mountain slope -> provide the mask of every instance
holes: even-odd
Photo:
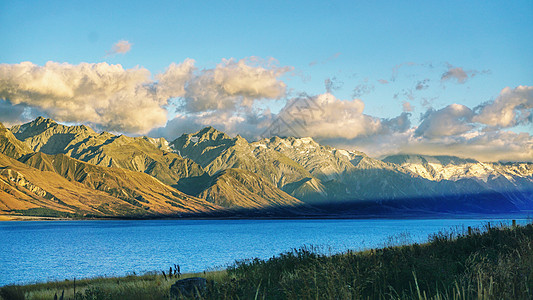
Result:
[[[207,183],[206,188],[197,195],[197,196],[222,207],[238,208],[255,208],[255,209],[276,207],[281,208],[285,208],[303,205],[301,201],[287,194],[259,176],[246,170],[238,169],[227,169],[212,176]]]
[[[25,144],[19,141],[8,129],[4,127],[2,123],[0,123],[0,152],[8,156],[16,159],[24,155],[32,152],[32,150]]]
[[[384,158],[384,161],[396,164],[419,176],[436,182],[443,183],[446,181],[450,181],[456,184],[445,184],[441,191],[449,190],[466,193],[470,193],[474,188],[479,186],[479,191],[490,192],[495,192],[502,194],[520,209],[533,209],[533,163],[484,163],[471,159],[467,159],[451,156],[404,155],[395,155]],[[459,182],[470,183],[461,185]]]
[[[184,157],[189,158],[202,166],[208,174],[212,175],[216,173],[227,169],[234,168],[246,170],[261,176],[269,181],[273,184],[282,189],[286,185],[307,178],[314,177],[300,165],[281,153],[261,147],[257,147],[249,143],[243,138],[239,136],[232,138],[225,134],[211,127],[207,127],[193,134],[185,134],[171,142],[171,147],[179,154]]]
[[[449,156],[398,155],[379,160],[357,151],[348,151],[320,144],[309,138],[276,137],[251,143],[239,136],[233,138],[211,127],[207,127],[195,133],[183,135],[169,144],[164,139],[118,136],[106,132],[98,133],[85,126],[64,126],[49,119],[39,118],[32,122],[11,128],[15,134],[0,126],[0,152],[4,154],[0,172],[0,210],[47,208],[58,212],[80,215],[158,216],[180,213],[210,212],[229,208],[239,210],[267,211],[271,210],[303,213],[312,205],[333,213],[357,212],[373,214],[399,212],[447,213],[460,212],[510,212],[533,209],[533,163],[486,163]],[[53,181],[61,182],[66,188],[42,181],[49,173]],[[76,186],[84,196],[77,200]]]
[[[97,166],[73,159],[63,154],[49,155],[40,152],[27,155],[21,158],[21,162],[38,169],[44,171],[54,172],[71,181],[79,182],[89,188],[101,191],[131,204],[140,209],[144,209],[146,214],[170,214],[178,212],[193,212],[212,211],[219,208],[203,200],[185,194],[160,182],[156,179],[146,174],[118,168],[110,168]]]
[[[323,181],[335,179],[339,180],[343,174],[356,168],[351,161],[365,154],[358,152],[339,150],[331,147],[318,144],[311,138],[296,138],[292,137],[284,138],[274,137],[270,139],[264,139],[251,144],[255,147],[274,150],[288,157],[303,167],[315,177]]]
[[[21,140],[34,151],[38,151],[48,154],[65,154],[73,158],[99,166],[116,167],[146,173],[169,185],[176,184],[180,179],[191,176],[199,176],[204,173],[203,169],[192,160],[184,159],[171,151],[166,140],[146,137],[136,137],[118,136],[105,132],[98,134],[88,127],[83,125],[79,126],[67,126],[59,124],[52,120],[40,117],[33,121],[22,125],[12,127],[11,129],[16,137]]]
[[[254,146],[278,151],[301,165],[315,177],[321,181],[319,182],[306,180],[306,184],[313,183],[313,186],[319,185],[322,192],[322,199],[327,200],[345,201],[380,200],[421,196],[420,190],[427,191],[429,182],[415,178],[405,170],[372,158],[361,152],[355,151],[348,151],[319,144],[310,138],[295,138],[291,137],[285,138],[274,137],[270,139],[264,139],[254,143]],[[316,198],[315,202],[320,200]]]
[[[25,214],[32,214],[39,211],[54,212],[58,215],[65,214],[84,216],[90,215],[95,216],[108,216],[133,215],[140,209],[131,204],[100,191],[95,190],[76,182],[72,182],[53,172],[38,170],[15,160],[0,153],[0,211],[9,212],[19,212]]]

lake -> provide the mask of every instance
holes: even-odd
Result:
[[[238,259],[267,258],[306,245],[318,246],[325,253],[335,253],[350,249],[358,250],[391,245],[427,241],[429,234],[453,228],[461,230],[468,226],[479,227],[489,222],[496,224],[501,222],[510,223],[508,219],[426,219],[422,220],[358,219],[314,220],[162,220],[72,221],[22,221],[0,222],[0,286],[15,283],[27,283],[99,276],[112,276],[153,271],[167,270],[175,264],[180,264],[182,272],[195,272],[224,267]],[[519,219],[517,223],[526,223],[526,219]]]

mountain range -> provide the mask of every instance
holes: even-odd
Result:
[[[197,132],[183,135],[172,141],[161,138],[131,137],[104,132],[97,132],[86,126],[66,126],[49,119],[40,117],[31,122],[7,128],[0,124],[0,214],[78,217],[125,217],[140,218],[194,216],[304,216],[345,215],[354,216],[451,213],[509,213],[533,210],[533,163],[524,162],[508,163],[491,163],[451,156],[397,155],[376,159],[358,151],[350,151],[319,144],[311,138],[277,137],[250,142],[240,136],[232,137],[212,127],[207,127]]]

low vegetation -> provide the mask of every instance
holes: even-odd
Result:
[[[523,226],[512,226],[486,227],[465,232],[453,231],[443,232],[433,235],[428,243],[383,248],[359,252],[349,252],[328,256],[311,247],[300,248],[266,260],[255,259],[236,262],[226,270],[201,274],[188,274],[180,277],[202,276],[208,279],[207,291],[202,297],[209,299],[533,299],[533,223]],[[7,286],[0,289],[0,294],[7,299],[53,299],[55,295],[69,299],[169,299],[170,286],[177,280],[177,276],[164,275],[160,272],[138,276],[129,276],[121,278],[100,278],[77,281],[75,294],[73,281],[54,282],[22,286]]]

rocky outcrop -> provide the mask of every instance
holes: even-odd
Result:
[[[202,299],[205,295],[207,291],[207,282],[206,278],[196,277],[189,278],[178,280],[171,286],[170,291],[170,295],[171,299],[180,299],[184,298],[189,299],[189,298]]]

